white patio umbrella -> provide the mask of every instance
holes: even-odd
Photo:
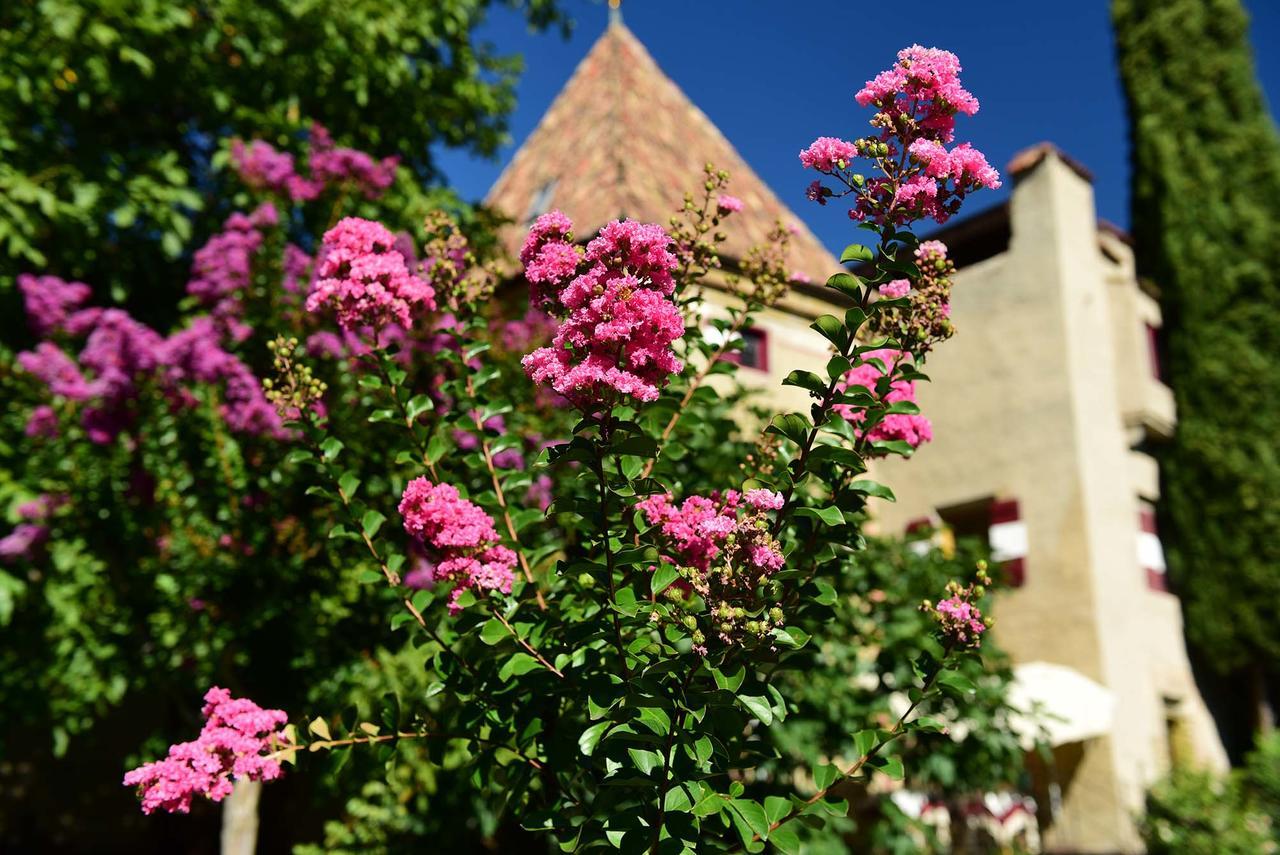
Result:
[[[1015,678],[1008,695],[1009,704],[1020,712],[1011,717],[1010,724],[1028,749],[1042,733],[1053,747],[1094,738],[1110,732],[1114,719],[1115,698],[1110,690],[1067,666],[1045,662],[1032,662],[1014,666]]]

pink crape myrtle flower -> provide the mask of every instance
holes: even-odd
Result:
[[[977,647],[981,636],[987,628],[979,608],[959,597],[952,596],[937,603],[936,613],[940,628],[944,635],[958,644]]]
[[[406,532],[418,540],[435,561],[431,577],[433,582],[454,582],[449,604],[450,614],[457,614],[461,609],[457,602],[465,590],[476,590],[482,592],[496,591],[506,594],[511,592],[514,579],[513,569],[518,559],[513,551],[501,545],[493,520],[477,505],[461,497],[456,488],[448,484],[435,484],[422,476],[409,481],[399,506]]]
[[[55,276],[37,276],[30,274],[20,274],[17,278],[17,285],[23,296],[25,310],[31,330],[40,337],[62,329],[72,312],[80,308],[91,296],[90,286],[80,282],[68,282]]]
[[[532,308],[564,317],[549,346],[536,349],[521,360],[527,374],[538,386],[547,386],[587,413],[606,407],[623,396],[642,401],[654,401],[670,376],[684,367],[670,346],[684,334],[684,319],[671,297],[675,288],[672,272],[677,264],[670,236],[660,226],[629,221],[608,222],[580,255],[570,243],[572,222],[557,210],[537,219],[521,253],[531,290]]]
[[[284,711],[263,709],[249,699],[233,699],[227,689],[211,687],[206,694],[202,712],[206,720],[197,740],[171,745],[166,759],[146,764],[125,774],[123,784],[138,788],[143,812],[148,815],[158,810],[174,813],[188,813],[195,796],[203,796],[217,802],[231,794],[236,780],[271,781],[282,775],[281,763],[274,753],[291,744],[282,729],[289,719]]]
[[[805,191],[808,199],[824,205],[833,197],[853,195],[855,201],[848,213],[853,220],[903,225],[927,217],[942,223],[955,214],[968,193],[984,188],[994,189],[1000,187],[999,173],[988,164],[982,153],[966,143],[949,150],[945,146],[953,141],[956,114],[976,114],[979,102],[959,83],[959,59],[947,51],[913,46],[899,52],[897,63],[871,80],[856,94],[857,103],[878,110],[870,125],[879,132],[852,142],[833,137],[820,137],[799,155],[803,166],[837,179],[844,187],[833,190],[818,179]],[[870,158],[887,176],[868,178],[853,172],[853,163],[861,157]],[[905,162],[899,159],[904,151],[911,156]]]
[[[884,284],[879,287],[879,294],[884,297],[890,299],[895,299],[906,296],[911,291],[911,285],[909,281],[905,279],[897,279]]]
[[[717,213],[722,216],[743,211],[744,206],[742,200],[737,197],[727,194],[720,194],[717,198]]]
[[[409,328],[412,314],[435,309],[435,291],[427,282],[410,272],[403,255],[394,249],[396,237],[380,223],[348,216],[325,233],[316,280],[306,302],[307,310],[314,313],[328,307],[335,311],[339,325],[348,331],[368,325],[376,330],[393,323]]]
[[[848,404],[834,404],[832,410],[854,425],[860,437],[872,442],[902,440],[915,448],[932,439],[932,427],[929,419],[917,414],[888,414],[865,435],[856,427],[866,420],[865,412]],[[836,387],[841,393],[855,386],[865,387],[873,396],[877,394],[877,383],[907,356],[902,352],[888,347],[862,354],[863,361],[849,370]],[[907,380],[894,380],[882,401],[888,405],[902,401],[915,402],[915,383]],[[883,369],[868,360],[878,360],[884,364]]]

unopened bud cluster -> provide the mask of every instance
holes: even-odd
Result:
[[[938,240],[922,242],[915,252],[915,261],[921,275],[913,281],[905,279],[895,280],[882,285],[879,290],[880,297],[886,299],[909,298],[909,306],[900,308],[885,308],[876,315],[873,328],[876,335],[892,337],[901,342],[903,349],[919,359],[955,333],[951,318],[950,296],[955,265],[947,256],[947,247]]]
[[[299,345],[298,340],[293,337],[278,336],[266,344],[273,357],[274,376],[263,380],[264,394],[282,418],[295,419],[305,412],[311,411],[320,406],[327,387],[325,383],[314,376],[310,366],[295,359]]]

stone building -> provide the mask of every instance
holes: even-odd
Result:
[[[935,439],[908,461],[883,461],[875,474],[899,496],[896,504],[879,503],[875,511],[881,532],[911,536],[925,525],[987,538],[1015,587],[998,601],[996,634],[1017,663],[1025,694],[1054,712],[1055,763],[1036,771],[1039,822],[1048,851],[1136,851],[1134,821],[1147,786],[1180,760],[1222,768],[1226,757],[1190,672],[1178,601],[1167,589],[1152,504],[1158,499],[1157,470],[1148,448],[1168,437],[1174,423],[1172,396],[1159,378],[1159,305],[1135,275],[1132,254],[1122,233],[1096,221],[1090,176],[1084,168],[1046,144],[1021,153],[1007,170],[1015,188],[1009,201],[938,231],[957,263],[952,314],[959,331],[927,366],[933,382],[920,387],[919,403],[934,425]],[[665,224],[686,190],[697,186],[706,161],[732,173],[731,192],[746,203],[726,250],[732,265],[780,219],[795,223],[791,264],[818,284],[841,266],[756,175],[715,127],[659,68],[631,32],[615,19],[590,51],[495,184],[486,201],[518,221],[507,238],[513,247],[532,218],[555,207],[571,215],[582,239],[617,216]],[[744,347],[742,376],[768,390],[784,410],[807,407],[804,392],[778,384],[794,368],[820,369],[828,357],[822,339],[807,328],[813,318],[832,309],[827,288],[797,282],[778,306],[762,314]]]

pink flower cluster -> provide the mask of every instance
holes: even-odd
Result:
[[[306,302],[307,311],[315,312],[327,307],[335,310],[339,325],[348,331],[368,326],[376,331],[393,323],[408,328],[414,313],[435,309],[435,292],[427,282],[412,273],[402,253],[395,249],[396,237],[380,223],[348,216],[324,234],[316,280]]]
[[[678,567],[681,578],[678,589],[696,592],[706,604],[710,630],[725,644],[751,637],[765,637],[783,620],[779,608],[749,615],[743,604],[753,601],[755,589],[785,565],[779,542],[770,534],[767,513],[782,508],[783,496],[773,491],[758,489],[741,494],[733,489],[711,497],[691,496],[677,506],[670,494],[653,495],[638,502],[636,506],[660,536],[664,550],[663,561]],[[694,632],[694,644],[705,652],[706,634],[699,630]]]
[[[909,297],[909,305],[903,308],[884,307],[875,317],[872,328],[877,335],[892,337],[919,362],[934,346],[950,337],[954,332],[951,316],[950,298],[954,265],[947,256],[947,247],[938,240],[921,242],[915,253],[915,261],[921,275],[913,282],[904,279],[894,280],[879,287],[879,295],[885,298]]]
[[[526,372],[536,384],[550,387],[586,413],[610,406],[624,395],[644,402],[656,399],[662,386],[683,367],[670,347],[684,332],[684,321],[672,298],[676,286],[671,272],[677,267],[670,236],[660,226],[616,220],[605,225],[581,255],[571,241],[572,223],[558,210],[537,219],[520,255],[531,287],[532,307],[564,318],[549,346],[536,349],[522,360]]]
[[[412,480],[405,489],[399,508],[405,531],[420,541],[435,562],[432,577],[434,581],[449,581],[454,583],[449,605],[450,614],[461,611],[458,601],[465,590],[510,592],[514,580],[513,569],[517,562],[516,553],[500,544],[493,520],[478,506],[460,496],[456,488],[448,484],[434,484],[423,476]]]
[[[806,190],[807,198],[825,205],[830,198],[854,194],[855,202],[849,213],[853,219],[902,224],[929,217],[941,223],[956,213],[967,194],[981,188],[999,188],[1000,178],[981,152],[966,143],[949,150],[944,146],[953,140],[956,114],[976,114],[979,102],[959,83],[959,59],[947,51],[913,46],[899,52],[896,64],[867,83],[856,95],[857,103],[878,109],[870,124],[880,132],[851,142],[833,137],[821,137],[800,153],[801,165],[837,179],[845,188],[837,192],[817,179]],[[886,177],[866,179],[851,170],[858,158],[872,158],[884,172]],[[906,162],[899,161],[903,151],[910,156]]]
[[[189,813],[194,796],[202,795],[217,803],[232,793],[236,779],[267,781],[277,779],[282,774],[281,763],[271,755],[290,743],[282,730],[289,717],[282,710],[264,710],[249,699],[233,699],[227,689],[211,687],[204,697],[205,703],[202,712],[206,721],[197,740],[171,745],[166,759],[146,764],[125,774],[123,784],[139,789],[142,810],[146,815],[160,809],[171,813]]]
[[[30,274],[20,274],[17,278],[17,285],[23,296],[29,325],[38,336],[45,336],[65,325],[70,314],[81,307],[91,297],[91,290],[88,285],[78,282],[68,282],[54,276],[37,276]]]
[[[49,539],[49,529],[44,523],[54,510],[66,502],[65,496],[43,495],[36,499],[25,503],[16,508],[20,521],[9,534],[0,539],[0,562],[9,563],[20,558],[30,560],[35,558],[40,548]]]
[[[195,404],[191,383],[222,384],[221,410],[232,430],[257,435],[286,435],[256,376],[239,358],[222,349],[220,332],[212,316],[201,317],[189,328],[166,338],[120,309],[76,308],[85,296],[75,289],[76,302],[60,302],[61,309],[50,313],[47,295],[59,289],[44,276],[41,289],[25,294],[28,317],[52,335],[73,339],[85,336],[84,344],[75,360],[54,341],[40,341],[34,350],[18,354],[18,365],[45,385],[54,396],[86,404],[80,419],[92,441],[103,444],[111,441],[132,422],[132,403],[145,383],[155,383],[176,407]],[[46,404],[33,410],[26,427],[29,436],[52,436],[57,434],[57,417]]]
[[[720,216],[724,216],[733,213],[741,212],[744,207],[742,200],[737,197],[727,194],[719,194],[717,198],[717,212]]]
[[[213,315],[226,324],[237,342],[246,339],[251,330],[238,320],[243,314],[243,297],[251,282],[253,258],[265,240],[260,229],[278,225],[279,217],[274,205],[267,201],[249,214],[233,213],[224,224],[223,231],[214,235],[193,255],[192,276],[187,285],[187,292],[212,311]]]
[[[837,386],[837,390],[843,393],[852,387],[863,387],[887,405],[903,401],[915,402],[915,385],[913,381],[893,380],[887,393],[881,398],[877,388],[881,379],[892,374],[899,363],[908,357],[902,351],[886,348],[863,353],[860,362],[848,371]],[[932,439],[932,425],[926,417],[915,414],[887,414],[866,433],[856,428],[866,421],[865,407],[841,403],[833,405],[832,410],[854,425],[860,437],[870,442],[902,440],[914,448]],[[884,364],[882,368],[870,360],[876,360]]]
[[[398,157],[388,157],[379,161],[362,151],[334,146],[331,136],[323,126],[316,124],[311,129],[309,161],[310,177],[305,177],[298,172],[293,155],[279,151],[265,141],[255,140],[247,145],[239,139],[232,144],[231,159],[233,167],[248,186],[274,193],[295,202],[309,201],[318,197],[329,187],[350,186],[372,200],[381,196],[394,181],[399,161]]]
[[[976,646],[981,635],[987,628],[979,608],[959,597],[954,596],[939,602],[935,608],[940,628],[943,634],[961,644]]]

